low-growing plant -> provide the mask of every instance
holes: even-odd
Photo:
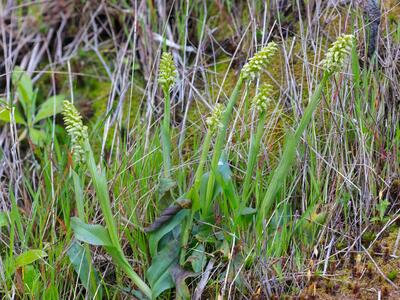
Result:
[[[16,91],[15,95],[18,100],[7,103],[4,99],[0,103],[0,121],[7,122],[14,122],[22,127],[22,132],[19,133],[18,139],[22,140],[28,135],[33,144],[40,146],[45,142],[46,138],[45,124],[41,125],[42,121],[54,116],[62,111],[62,107],[63,95],[55,95],[45,100],[37,99],[38,89],[34,90],[32,81],[28,74],[19,67],[16,67],[13,72],[12,76],[13,82],[13,86]]]
[[[64,100],[64,108],[63,113],[67,131],[71,138],[72,149],[74,157],[77,159],[74,163],[78,166],[86,162],[86,166],[89,171],[104,218],[106,227],[99,225],[92,225],[85,223],[82,219],[82,204],[78,205],[81,218],[72,218],[71,224],[77,239],[92,245],[103,246],[109,255],[113,258],[113,262],[137,285],[141,293],[148,298],[153,298],[152,291],[148,286],[137,274],[129,263],[124,254],[119,240],[117,227],[112,212],[109,196],[106,176],[104,172],[96,165],[90,144],[87,137],[87,129],[82,123],[81,116],[70,102]]]

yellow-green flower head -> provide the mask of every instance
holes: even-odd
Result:
[[[270,42],[258,52],[251,58],[249,60],[243,67],[241,72],[244,79],[254,80],[261,72],[271,61],[271,59],[276,53],[278,48],[276,43]]]
[[[85,161],[85,157],[84,144],[88,137],[87,130],[87,126],[83,126],[82,117],[71,102],[64,100],[63,105],[63,112],[62,112],[65,125],[65,129],[71,138],[71,150],[73,155],[74,161],[78,164]]]
[[[220,127],[221,127],[221,123],[222,115],[224,110],[223,106],[219,103],[217,104],[216,104],[210,117],[207,118],[206,121],[207,124],[209,129],[210,130],[214,132],[215,131]]]
[[[260,87],[257,95],[253,98],[252,102],[252,106],[260,113],[262,113],[266,111],[269,102],[271,101],[273,92],[273,86],[268,84],[264,84],[264,85]]]
[[[337,39],[328,50],[325,59],[321,62],[324,69],[331,73],[336,72],[343,68],[345,62],[351,51],[354,41],[354,35],[346,35],[344,34],[337,38]]]
[[[177,72],[176,69],[173,59],[172,55],[168,52],[164,52],[160,61],[159,70],[159,78],[158,80],[160,84],[164,89],[169,90],[175,82]]]

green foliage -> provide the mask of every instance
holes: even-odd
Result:
[[[392,270],[394,271],[390,271],[387,275],[388,279],[392,281],[396,280],[396,279],[398,275],[398,271],[396,270]]]
[[[387,208],[389,207],[390,203],[386,198],[385,200],[381,200],[376,206],[376,216],[372,218],[371,219],[372,222],[378,222],[383,223],[390,219],[389,218],[386,214]]]
[[[102,299],[102,289],[98,282],[98,277],[96,272],[95,272],[91,263],[91,258],[89,250],[85,247],[80,244],[76,241],[73,241],[68,249],[67,254],[75,271],[78,275],[82,283],[88,291],[89,291],[93,298]]]
[[[270,43],[246,63],[241,60],[250,44],[265,40],[264,32],[257,28],[252,38],[246,33],[232,51],[224,45],[225,55],[209,55],[209,49],[200,47],[193,53],[186,39],[193,34],[203,46],[205,33],[209,25],[209,11],[189,2],[176,2],[170,13],[178,11],[172,33],[176,40],[164,40],[164,48],[172,46],[176,60],[182,68],[183,84],[174,90],[177,73],[172,55],[164,51],[159,66],[158,82],[163,98],[150,81],[155,77],[125,56],[118,65],[109,59],[114,53],[105,42],[96,54],[107,68],[120,66],[122,78],[114,82],[95,68],[85,69],[84,64],[95,55],[80,56],[72,74],[78,88],[87,91],[70,91],[80,102],[89,99],[95,110],[94,124],[84,125],[80,114],[69,100],[62,105],[62,96],[54,96],[43,102],[28,75],[18,68],[14,72],[12,84],[16,93],[12,103],[0,102],[0,121],[17,124],[19,138],[29,137],[37,147],[33,155],[21,146],[23,160],[16,169],[2,175],[1,190],[10,202],[10,212],[0,212],[0,279],[0,294],[10,298],[56,299],[62,297],[90,298],[189,299],[200,282],[208,282],[202,297],[214,298],[249,297],[249,290],[256,291],[255,298],[265,297],[263,288],[254,290],[259,274],[267,279],[273,289],[286,292],[293,286],[287,279],[292,273],[303,274],[311,267],[313,274],[321,274],[322,260],[335,254],[330,251],[349,252],[358,240],[351,235],[369,221],[379,224],[387,221],[388,200],[379,201],[371,220],[365,220],[362,194],[367,191],[373,200],[381,187],[376,183],[397,172],[399,167],[390,165],[384,158],[395,157],[398,140],[389,140],[400,136],[397,125],[383,123],[388,108],[377,101],[385,88],[392,84],[382,71],[362,66],[351,36],[342,36],[335,42],[322,63],[317,60],[324,50],[306,40],[296,38],[280,41],[278,61],[278,44]],[[157,12],[152,1],[147,1],[151,26],[141,19],[139,25],[154,32],[171,23],[171,18],[157,24]],[[120,14],[121,35],[128,33],[132,44],[136,47],[136,32],[124,27],[129,14]],[[60,125],[47,120],[64,109],[65,132]],[[52,147],[43,148],[50,129],[55,133]],[[375,240],[376,233],[364,231],[362,242]],[[235,28],[235,14],[225,15],[223,0],[220,19],[232,19]],[[180,123],[182,104],[186,104],[187,124]],[[342,72],[351,53],[351,75]],[[0,149],[0,163],[8,162],[9,154]],[[150,50],[145,41],[132,55]],[[205,119],[205,108],[214,105],[211,117]],[[193,32],[188,31],[187,23],[197,19]],[[132,9],[124,1],[113,8]],[[229,29],[217,33],[228,40]],[[280,98],[273,101],[273,90],[280,91]],[[253,14],[244,11],[242,18],[253,19]],[[120,84],[128,73],[127,89]],[[103,121],[107,119],[110,127],[103,131]],[[195,275],[188,286],[185,279]],[[274,19],[266,11],[266,20]],[[263,7],[259,0],[254,8]],[[219,19],[211,18],[219,27]],[[170,122],[173,112],[176,123]],[[138,77],[141,85],[134,87]],[[107,116],[102,115],[107,104]],[[393,281],[396,275],[386,275]],[[277,71],[282,63],[285,70]],[[149,51],[149,64],[153,62]]]
[[[14,261],[13,266],[15,269],[31,264],[37,260],[41,259],[47,256],[46,252],[42,250],[36,249],[32,249],[23,253],[16,257]]]
[[[46,140],[46,123],[40,125],[39,122],[54,116],[62,111],[62,107],[63,95],[55,95],[45,100],[36,109],[37,101],[37,91],[33,90],[33,85],[30,77],[20,67],[16,67],[12,73],[13,84],[16,89],[16,94],[20,107],[17,105],[7,104],[3,99],[0,103],[0,121],[9,123],[14,122],[24,127],[23,131],[18,138],[21,140],[28,134],[33,144],[39,146],[43,145]]]

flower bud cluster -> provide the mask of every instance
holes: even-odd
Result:
[[[87,126],[83,126],[82,117],[76,109],[74,105],[70,102],[68,100],[64,100],[63,105],[63,112],[62,112],[66,130],[71,139],[71,150],[73,155],[74,161],[78,164],[85,161],[85,157],[84,144],[88,137],[87,130]]]
[[[243,67],[241,72],[244,79],[249,80],[254,80],[261,72],[271,61],[272,58],[276,53],[278,49],[276,42],[270,42],[258,52],[251,58],[249,60]]]
[[[329,73],[333,73],[339,71],[343,66],[345,62],[351,51],[353,45],[354,39],[354,35],[343,35],[339,37],[336,40],[329,49],[324,60],[322,61],[322,65],[324,69],[326,69]]]

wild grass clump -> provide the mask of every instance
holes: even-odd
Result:
[[[333,37],[311,18],[312,8],[301,2],[294,13],[292,6],[281,3],[282,12],[275,16],[276,6],[251,0],[247,5],[204,2],[206,6],[183,1],[168,5],[161,0],[159,11],[147,3],[134,8],[126,3],[104,3],[85,20],[86,8],[80,6],[82,19],[73,27],[69,26],[76,3],[72,0],[61,21],[72,32],[87,24],[73,39],[62,28],[48,30],[46,43],[37,35],[32,52],[28,46],[16,49],[14,43],[0,49],[7,55],[4,65],[6,76],[0,82],[6,89],[0,100],[0,263],[0,294],[7,298],[68,299],[82,298],[99,299],[130,298],[141,299],[272,298],[277,295],[306,296],[321,292],[346,298],[350,292],[361,296],[380,287],[370,287],[362,275],[365,265],[367,277],[378,275],[393,288],[398,282],[397,270],[392,270],[398,249],[396,184],[398,180],[399,114],[395,99],[399,89],[396,67],[387,63],[398,49],[391,43],[391,32],[384,37],[385,47],[378,48],[373,60],[359,55],[366,25],[356,9],[341,10],[321,2],[320,18],[339,15],[344,24]],[[10,7],[3,4],[4,12],[36,15],[31,5]],[[18,17],[14,15],[6,23],[5,41],[12,41],[13,30],[6,25]],[[335,290],[336,281],[344,278],[352,288]],[[20,51],[29,51],[30,57],[11,57]],[[327,280],[325,290],[316,284]],[[22,67],[13,68],[12,62],[20,62]],[[91,80],[100,83],[85,86]],[[294,27],[284,27],[294,21]]]

